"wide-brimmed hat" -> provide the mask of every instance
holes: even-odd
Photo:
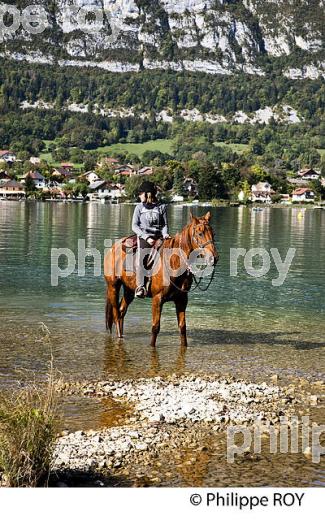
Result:
[[[140,193],[138,194],[145,193],[152,193],[150,194],[156,195],[157,193],[157,189],[154,183],[153,183],[149,181],[144,181],[140,186],[138,192]]]

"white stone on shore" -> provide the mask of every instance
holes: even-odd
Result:
[[[268,420],[276,423],[279,415],[283,414],[283,407],[288,414],[288,404],[285,393],[276,386],[270,386],[265,383],[255,384],[229,380],[218,380],[193,376],[174,377],[164,380],[160,377],[120,382],[99,382],[94,385],[86,384],[78,386],[78,392],[82,392],[83,388],[92,389],[91,396],[108,395],[116,399],[126,399],[134,405],[134,415],[127,426],[108,428],[99,432],[94,430],[71,433],[58,439],[55,449],[52,465],[53,469],[67,469],[87,471],[97,468],[111,467],[118,468],[126,463],[129,457],[145,453],[153,448],[160,450],[170,442],[169,425],[175,425],[176,439],[179,432],[193,424],[201,424],[213,431],[220,431],[228,424],[252,423],[257,420]]]

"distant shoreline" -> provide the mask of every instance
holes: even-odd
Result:
[[[271,208],[283,209],[285,208],[290,209],[294,208],[299,209],[325,209],[325,203],[311,203],[283,204],[279,203],[267,204],[240,204],[220,201],[219,203],[212,202],[184,203],[176,203],[172,202],[167,204],[172,207],[192,207],[229,208],[238,208],[257,209],[263,210]],[[67,200],[59,199],[48,200],[42,201],[43,200],[25,199],[18,200],[10,199],[0,199],[0,203],[4,202],[29,203],[38,203],[42,204],[46,203],[75,204],[93,204],[109,206],[137,205],[137,202],[125,201],[118,203],[95,201],[86,201],[74,199],[65,199]]]

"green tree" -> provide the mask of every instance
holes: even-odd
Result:
[[[34,183],[33,179],[28,175],[25,179],[25,186],[26,196],[29,197],[34,196],[37,190]]]

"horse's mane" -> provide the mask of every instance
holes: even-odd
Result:
[[[175,236],[165,240],[163,246],[165,248],[178,248],[182,246],[186,245],[187,248],[190,248],[191,242],[190,235],[190,231],[192,224],[193,223],[188,223],[190,224],[185,225],[182,230],[176,233]]]
[[[164,241],[163,247],[170,248],[177,247],[186,246],[189,250],[191,246],[191,238],[190,234],[193,223],[194,222],[190,222],[190,223],[184,226],[182,230],[176,233],[175,236],[168,239]],[[214,231],[212,227],[209,222],[205,221],[205,225],[207,225],[212,234],[214,241]]]

